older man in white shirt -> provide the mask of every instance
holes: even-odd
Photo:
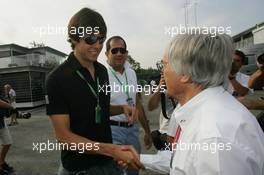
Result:
[[[168,94],[178,100],[180,107],[176,108],[173,114],[171,123],[173,127],[169,127],[169,134],[174,136],[174,140],[171,146],[173,151],[170,166],[170,174],[175,175],[263,175],[264,173],[264,135],[254,116],[222,87],[227,83],[232,61],[232,55],[234,51],[232,45],[232,41],[230,37],[226,35],[218,35],[214,37],[202,34],[186,34],[175,37],[169,46],[168,58],[164,59],[165,68],[164,72],[167,89]]]

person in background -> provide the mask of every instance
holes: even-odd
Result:
[[[152,142],[151,139],[150,130],[143,107],[141,101],[139,94],[138,95],[136,91],[137,85],[137,79],[135,71],[131,68],[126,61],[128,53],[127,48],[126,42],[122,37],[118,36],[112,36],[107,40],[106,45],[106,49],[107,63],[109,64],[107,68],[110,85],[112,87],[110,103],[112,105],[125,105],[136,106],[138,113],[138,119],[142,126],[145,132],[144,139],[145,145],[148,150],[151,146]],[[139,130],[139,126],[135,121],[132,125],[125,116],[124,114],[112,116],[110,118],[111,129],[113,138],[113,144],[126,145],[132,145],[140,154]],[[129,170],[125,172],[129,175],[138,175],[138,171]],[[119,90],[114,89],[115,86],[119,86]]]
[[[160,70],[161,74],[160,81],[157,90],[151,95],[148,103],[148,107],[149,111],[152,111],[158,108],[158,105],[161,104],[161,110],[159,118],[159,130],[155,130],[151,132],[153,143],[157,150],[163,150],[165,149],[168,142],[167,133],[171,115],[177,104],[177,102],[172,98],[167,95],[166,90],[166,86],[163,73],[163,69]],[[163,57],[167,57],[167,51],[165,51],[165,53]]]
[[[237,50],[236,49],[232,59],[233,60],[231,70],[229,76],[228,75],[229,80],[228,91],[234,96],[243,96],[247,95],[250,91],[249,87],[248,89],[249,76],[244,74],[240,72],[239,71],[246,59],[246,58],[245,54],[241,51]]]
[[[7,84],[4,86],[6,99],[13,108],[14,109],[10,110],[9,115],[10,113],[10,123],[8,125],[10,126],[19,124],[18,123],[17,119],[18,115],[18,112],[16,108],[16,93],[14,89],[13,89],[11,85]]]
[[[248,87],[255,90],[264,90],[264,53],[263,53],[258,56],[256,61],[258,69],[256,72],[251,75],[248,83]]]
[[[6,112],[6,110],[12,110],[13,108],[11,105],[0,99],[0,140],[1,144],[0,161],[0,175],[6,175],[14,171],[13,167],[12,167],[5,161],[6,157],[7,154],[11,146],[13,141],[8,128],[5,123],[4,119]]]

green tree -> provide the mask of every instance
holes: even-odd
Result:
[[[136,72],[136,74],[139,70],[140,72],[141,67],[139,62],[135,61],[131,56],[132,55],[128,55],[127,60],[131,65],[132,67]]]

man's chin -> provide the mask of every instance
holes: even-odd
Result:
[[[92,62],[97,61],[98,57],[98,55],[92,55],[94,56],[89,56],[89,60],[94,61]]]

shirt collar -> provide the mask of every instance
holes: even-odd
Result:
[[[208,100],[208,99],[213,98],[219,93],[222,93],[226,91],[222,86],[217,86],[219,87],[214,87],[205,89],[192,98],[185,104],[182,106],[179,105],[181,104],[178,104],[179,106],[176,107],[172,114],[172,117],[175,117],[176,121],[176,123],[180,125],[182,127],[188,123],[189,123],[192,118],[196,116],[193,115],[195,115],[194,113],[202,104]]]
[[[109,71],[114,71],[114,73],[116,73],[116,74],[124,75],[125,72],[127,72],[127,69],[130,67],[126,66],[126,63],[124,64],[124,66],[123,66],[124,70],[122,74],[119,72],[114,70],[111,65],[108,63],[108,61],[107,61],[107,64],[108,64],[108,69]],[[127,62],[127,61],[126,61]]]
[[[80,70],[84,68],[80,63],[76,57],[75,58],[74,52],[71,52],[68,57],[67,62],[71,67],[73,71]],[[97,63],[97,61],[95,61],[94,64],[95,69],[96,69]]]
[[[75,56],[73,52],[71,52],[68,57],[67,62],[71,67],[74,71],[77,70],[81,69],[82,67],[82,66]]]

